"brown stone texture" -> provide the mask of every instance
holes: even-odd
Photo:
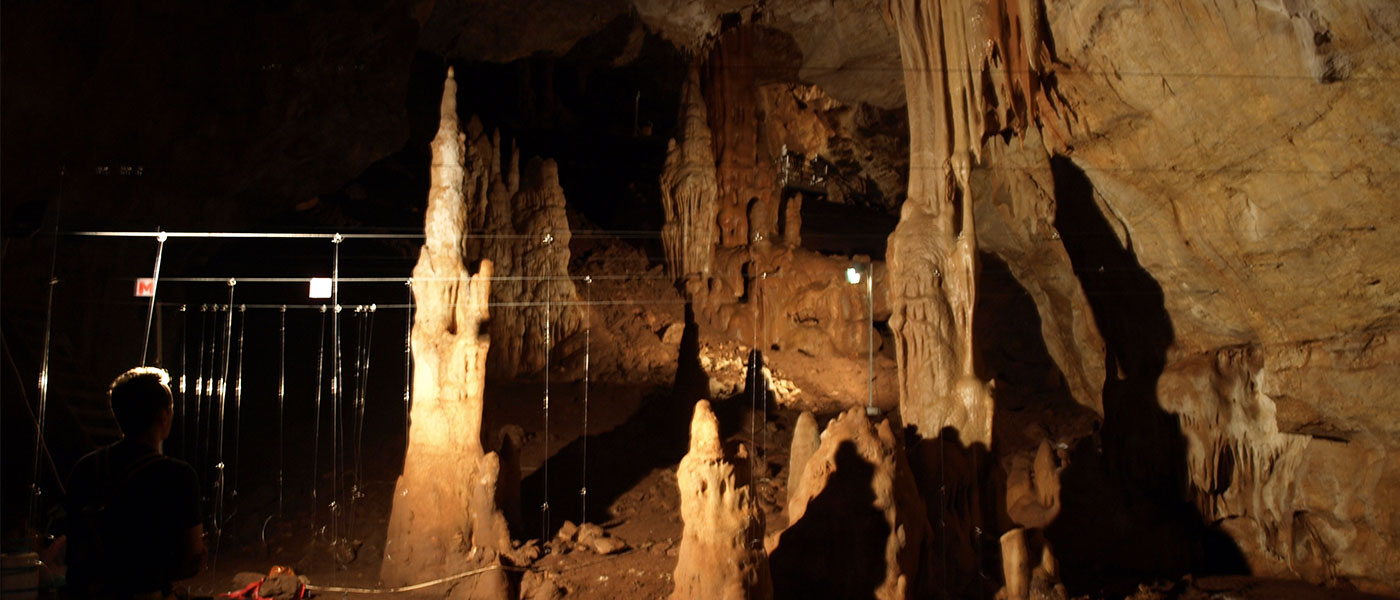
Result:
[[[675,588],[671,596],[673,600],[719,599],[723,600],[764,599],[773,597],[767,559],[762,548],[763,516],[757,506],[747,458],[733,456],[726,452],[719,437],[719,424],[707,401],[701,400],[696,405],[691,425],[689,450],[680,463],[677,475],[684,528],[674,575]]]
[[[432,183],[425,226],[426,239],[413,274],[412,288],[416,307],[413,330],[414,390],[409,441],[402,475],[396,485],[380,578],[388,586],[410,584],[454,573],[473,565],[470,549],[509,550],[510,541],[503,517],[493,503],[500,465],[495,453],[484,453],[481,440],[482,405],[488,341],[480,326],[487,317],[492,264],[484,260],[476,276],[468,274],[460,248],[467,212],[462,189],[464,152],[463,137],[458,130],[453,74],[450,69],[444,88],[439,132],[433,143]],[[507,587],[488,585],[452,597],[505,597]]]
[[[771,554],[775,598],[837,597],[912,598],[925,597],[919,589],[919,571],[928,554],[931,534],[924,507],[902,448],[887,418],[872,423],[861,408],[853,408],[834,419],[821,435],[819,448],[806,460],[797,485],[789,489],[789,527],[781,533]]]
[[[717,208],[717,189],[714,154],[705,101],[700,89],[699,68],[693,68],[682,90],[679,134],[669,144],[661,178],[661,191],[665,220],[661,235],[670,274],[678,279],[693,275],[706,276],[710,271],[713,252],[718,241],[716,228]]]

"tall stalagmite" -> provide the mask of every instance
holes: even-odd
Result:
[[[677,474],[684,529],[674,576],[675,586],[671,600],[762,600],[772,597],[772,587],[762,546],[763,522],[756,500],[747,461],[726,456],[719,435],[717,419],[706,399],[696,403],[691,427],[689,451],[681,461]]]
[[[476,276],[468,274],[462,250],[468,212],[463,188],[465,148],[456,113],[456,85],[450,68],[442,95],[440,128],[432,144],[431,185],[425,223],[425,242],[413,272],[412,289],[416,307],[412,336],[414,379],[411,425],[403,475],[397,480],[381,572],[382,583],[393,586],[419,582],[452,573],[466,566],[468,548],[509,549],[510,540],[503,516],[493,503],[494,492],[479,489],[482,479],[493,480],[496,455],[483,452],[480,434],[488,337],[480,329],[487,317],[492,263],[483,260]],[[504,587],[497,570],[494,585],[478,586],[478,597],[504,596]],[[486,587],[501,593],[480,595]]]
[[[968,584],[979,560],[975,532],[981,526],[982,455],[992,447],[992,387],[979,376],[973,321],[979,265],[970,177],[985,135],[1004,127],[1020,129],[1033,117],[1037,66],[1043,53],[1036,35],[1038,8],[1032,0],[892,0],[888,5],[897,29],[905,77],[911,148],[909,191],[898,226],[889,239],[887,258],[890,272],[891,329],[895,339],[902,416],[921,440],[913,460],[922,465],[921,482],[936,523],[943,523],[940,544],[960,549],[933,570],[947,593],[959,596],[961,585]],[[942,484],[932,484],[935,471],[944,479]]]

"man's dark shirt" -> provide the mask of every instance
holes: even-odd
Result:
[[[162,455],[155,449],[130,439],[123,440],[84,456],[76,465],[69,480],[67,506],[69,522],[68,561],[68,584],[72,590],[81,594],[87,591],[116,595],[168,589],[180,569],[189,529],[201,523],[196,476],[192,468],[182,461]]]

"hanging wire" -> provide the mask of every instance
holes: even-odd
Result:
[[[279,376],[277,397],[278,413],[278,435],[277,514],[279,518],[283,515],[284,501],[285,430],[284,421],[286,362],[286,311],[285,306],[281,311],[280,316],[279,345],[280,349],[279,358]]]
[[[217,423],[218,421],[217,449],[215,469],[217,481],[213,515],[214,544],[210,556],[211,578],[216,571],[224,521],[224,503],[227,486],[227,466],[223,459],[225,427],[227,416],[228,383],[230,372],[231,348],[234,316],[232,307],[237,280],[232,278],[228,282],[228,302],[225,308],[227,314],[226,318],[221,376],[219,382]]]
[[[343,426],[341,413],[344,388],[342,362],[340,325],[340,315],[342,308],[339,302],[339,262],[340,246],[344,238],[337,233],[332,239],[333,247],[332,292],[332,348],[333,352],[332,379],[332,472],[333,476],[332,501],[330,505],[331,519],[331,536],[333,544],[340,542],[340,518],[343,508]]]
[[[405,453],[408,447],[411,421],[412,364],[412,345],[413,303],[412,278],[405,282],[408,301],[405,313],[404,360],[404,419]]]
[[[764,372],[764,364],[763,353],[758,354],[757,376],[759,380],[759,393],[762,399],[761,404],[762,411],[759,416],[759,426],[762,443],[755,451],[755,458],[760,462],[761,472],[766,474],[768,467],[766,456],[768,449],[767,437],[768,395],[768,382]],[[760,322],[766,323],[766,297],[760,293],[758,297],[760,305]],[[766,326],[761,339],[763,347],[767,347],[768,340]],[[765,281],[769,274],[765,272],[760,275],[760,282]]]
[[[42,490],[39,478],[41,453],[45,447],[44,441],[46,426],[49,370],[54,294],[58,280],[56,276],[56,268],[62,201],[62,188],[67,168],[60,166],[57,189],[55,196],[55,211],[53,245],[51,256],[51,264],[46,306],[44,332],[38,390],[37,427],[34,446],[30,501],[28,514],[30,527],[38,530],[38,515]]]
[[[317,505],[320,474],[319,469],[319,457],[320,453],[319,440],[322,416],[322,396],[324,385],[324,365],[326,329],[326,306],[321,304],[321,318],[316,373],[316,388],[314,400],[314,410],[313,453],[312,487],[311,492],[313,503]]]
[[[237,513],[239,472],[241,468],[240,454],[241,440],[241,398],[243,387],[244,344],[247,318],[244,307],[239,306],[239,315],[238,355],[235,386],[233,416],[234,420],[233,435],[233,458],[230,469],[232,473],[232,484],[230,488],[230,497],[233,507],[229,514],[229,519]]]
[[[195,417],[190,452],[191,458],[203,473],[204,462],[202,453],[203,441],[202,429],[203,425],[203,417],[205,346],[208,330],[209,313],[207,303],[200,306],[201,319],[196,376],[194,384],[195,400]],[[204,481],[209,481],[205,477]]]
[[[546,283],[545,297],[544,348],[545,357],[544,366],[543,423],[544,434],[543,439],[544,449],[542,466],[543,476],[543,501],[540,508],[542,530],[541,539],[549,539],[549,461],[549,419],[550,401],[549,378],[551,351],[551,316],[550,305],[552,288]],[[546,233],[542,240],[547,249],[551,250],[552,234]]]
[[[186,451],[187,373],[187,360],[189,325],[188,320],[188,311],[186,305],[180,304],[179,311],[182,320],[181,331],[180,374],[177,384],[179,423],[178,429],[179,435],[178,451],[180,455],[188,458]]]
[[[585,307],[585,372],[583,394],[583,424],[581,438],[581,487],[579,491],[580,496],[581,514],[580,524],[588,522],[587,503],[587,465],[587,449],[589,430],[588,422],[589,412],[589,400],[591,349],[591,321],[592,311]],[[591,276],[585,276],[585,300],[590,302],[592,280]]]
[[[162,231],[157,233],[158,247],[153,270],[152,285],[145,326],[140,364],[146,367],[152,321],[155,307],[160,276],[161,262],[163,254],[163,247],[167,238]]]

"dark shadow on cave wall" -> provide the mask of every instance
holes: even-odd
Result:
[[[1186,444],[1177,417],[1161,409],[1155,386],[1166,364],[1166,352],[1175,337],[1161,287],[1139,263],[1129,243],[1125,249],[1095,203],[1093,185],[1083,171],[1066,158],[1051,158],[1057,204],[1055,223],[1091,307],[1106,346],[1103,426],[1097,438],[1083,440],[1073,449],[1068,468],[1062,473],[1062,514],[1047,532],[1062,565],[1064,582],[1073,594],[1098,590],[1125,590],[1136,582],[1191,573],[1247,573],[1241,553],[1229,538],[1208,524],[1186,498],[1188,482]]]
[[[537,469],[522,481],[523,525],[528,537],[544,530],[548,539],[565,519],[579,518],[580,508],[577,491],[583,487],[581,471],[575,467],[583,461],[584,442],[588,444],[588,454],[594,457],[614,457],[605,466],[594,462],[589,472],[586,521],[603,524],[612,519],[608,509],[619,497],[655,469],[677,464],[688,450],[690,421],[695,402],[709,396],[709,378],[699,360],[699,330],[691,306],[686,304],[685,324],[679,348],[677,372],[672,393],[654,394],[646,398],[643,405],[625,422],[612,430],[577,439],[547,458],[553,469]],[[735,421],[733,410],[739,402],[714,402],[722,433],[735,430],[725,424]],[[546,483],[549,490],[550,518],[547,528],[539,508],[545,501]]]
[[[874,506],[875,497],[872,489],[875,467],[858,454],[853,444],[847,440],[838,447],[835,456],[835,468],[821,493],[811,499],[802,518],[782,534],[780,543],[769,559],[775,598],[872,598],[886,576],[885,546],[890,530],[883,513]]]

